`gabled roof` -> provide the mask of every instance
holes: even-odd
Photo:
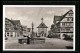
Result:
[[[10,19],[6,18],[4,19],[9,21],[14,25],[12,21]]]
[[[61,16],[61,20],[57,23],[56,24],[60,23],[60,21],[62,21],[68,13],[74,14],[73,13],[72,9],[71,11],[70,9],[68,12]],[[56,17],[56,19],[57,19],[57,18]]]
[[[20,22],[20,20],[11,20],[7,18],[4,18],[10,21],[13,25],[18,25]]]
[[[16,25],[20,23],[20,20],[12,20],[13,24]]]
[[[54,16],[54,23],[56,24],[60,22],[63,18],[62,16]]]
[[[6,18],[4,19],[8,20],[10,19]]]
[[[48,28],[43,22],[36,28]]]
[[[63,15],[63,18],[69,13],[73,14],[73,12],[74,11],[70,10],[68,12]]]
[[[28,26],[22,26],[21,24],[21,29],[25,31],[26,31],[27,27]]]
[[[11,20],[7,18],[4,19],[7,20],[11,22]]]
[[[56,21],[60,21],[62,18],[62,16],[54,16],[54,20]]]

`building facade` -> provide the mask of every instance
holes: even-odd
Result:
[[[23,37],[24,36],[28,36],[27,27],[28,26],[22,26]]]
[[[7,18],[5,18],[5,37],[18,37],[22,35],[22,32],[20,20],[11,20]]]
[[[59,35],[59,36],[62,40],[64,38],[64,34],[65,35],[72,37],[73,37],[73,12],[74,11],[70,10],[62,16],[59,16],[58,18],[56,17],[58,16],[54,17],[54,22],[55,28],[54,28],[57,35]]]
[[[14,26],[11,21],[12,20],[10,20],[6,18],[5,19],[5,37],[15,37],[16,33],[14,27]]]
[[[47,35],[47,28],[48,28],[43,22],[43,18],[40,20],[42,20],[41,24],[37,27],[38,29],[38,36],[42,37],[46,37]]]

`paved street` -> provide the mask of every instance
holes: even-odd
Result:
[[[66,49],[66,46],[73,46],[73,42],[72,41],[68,41],[55,38],[46,38],[45,43],[39,44],[19,44],[18,42],[18,38],[13,38],[11,39],[7,39],[9,40],[5,41],[5,48],[8,49]]]

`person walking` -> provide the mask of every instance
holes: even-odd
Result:
[[[27,44],[30,44],[30,39],[28,35],[27,38]]]

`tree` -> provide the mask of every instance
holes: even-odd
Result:
[[[52,30],[54,28],[54,24],[52,24],[51,27]]]

